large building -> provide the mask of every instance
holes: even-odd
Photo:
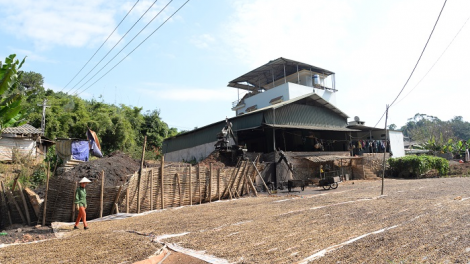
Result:
[[[238,144],[246,147],[249,152],[268,153],[280,149],[284,151],[299,152],[349,152],[354,144],[361,142],[365,144],[364,140],[371,143],[371,148],[362,148],[355,153],[360,155],[364,152],[376,152],[380,148],[372,148],[372,141],[383,141],[385,137],[385,130],[381,129],[366,127],[363,122],[357,122],[349,127],[348,116],[336,106],[335,98],[338,91],[335,86],[335,74],[330,71],[311,65],[283,58],[278,58],[229,82],[227,86],[248,91],[243,97],[232,104],[232,108],[235,112],[235,116],[228,119],[238,140]],[[201,160],[214,151],[217,140],[216,136],[227,123],[223,120],[167,139],[162,143],[166,161],[180,161]],[[401,149],[403,144],[401,140]]]

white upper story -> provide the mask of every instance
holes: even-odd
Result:
[[[249,91],[238,100],[232,103],[232,110],[236,111],[237,116],[243,114],[274,104],[289,100],[308,93],[315,92],[334,105],[336,104],[336,93],[334,73],[314,66],[283,58],[279,58],[268,63],[230,82],[228,86]]]

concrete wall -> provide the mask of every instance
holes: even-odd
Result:
[[[190,148],[180,150],[164,154],[165,160],[165,161],[172,162],[179,162],[184,161],[182,160],[189,161],[194,159],[197,161],[203,160],[205,158],[211,153],[215,150],[214,144],[215,145],[217,141],[213,142],[207,143],[205,144]]]
[[[212,142],[208,143],[189,148],[184,149],[167,153],[164,153],[165,161],[172,162],[178,162],[195,160],[199,162],[209,156],[215,149],[215,145],[217,141]],[[230,138],[230,146],[235,144],[232,138]]]

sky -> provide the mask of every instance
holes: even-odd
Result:
[[[378,122],[388,104],[394,100],[406,82],[429,36],[443,4],[444,0],[244,0],[191,0],[176,12],[187,0],[131,1],[122,0],[104,1],[0,0],[0,60],[14,53],[21,59],[27,55],[23,70],[41,73],[45,79],[45,88],[75,94],[85,99],[103,100],[108,103],[143,107],[144,111],[159,110],[163,121],[180,130],[190,130],[234,116],[231,106],[238,96],[237,89],[227,87],[228,82],[276,58],[283,57],[303,62],[335,72],[338,108],[350,116],[350,122],[356,115],[369,126],[384,127],[384,119]],[[431,39],[415,72],[395,104],[390,108],[388,123],[400,127],[417,113],[432,115],[445,121],[460,115],[466,121],[470,121],[470,111],[465,111],[470,95],[468,71],[470,67],[470,26],[469,18],[470,0],[453,0],[447,2]],[[132,10],[112,35],[110,35],[133,6]]]

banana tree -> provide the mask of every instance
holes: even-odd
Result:
[[[18,70],[21,68],[25,60],[20,61],[16,58],[16,54],[12,54],[6,58],[4,64],[0,63],[0,133],[4,129],[8,127],[20,125],[26,123],[23,119],[25,114],[21,105],[22,100],[25,96],[23,89],[18,89],[20,84],[18,80],[20,79],[22,72]]]

